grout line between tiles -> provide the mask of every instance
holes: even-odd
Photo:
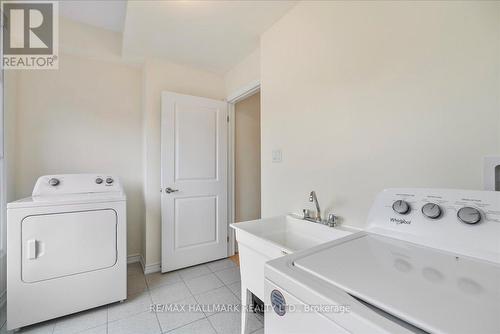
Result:
[[[148,310],[142,310],[142,311],[128,315],[127,317],[117,319],[110,321],[108,321],[108,324],[113,324],[117,322],[121,321],[138,316],[144,313],[149,312]]]
[[[195,295],[191,292],[191,290],[187,284],[186,283],[183,277],[181,276],[183,275],[179,275],[182,281],[186,286],[188,290],[191,294],[191,295],[197,304],[199,304],[199,302]],[[206,313],[202,310],[203,313],[206,319],[207,316]]]
[[[192,298],[194,299],[197,304],[199,304],[199,302],[195,295],[194,295],[189,287],[186,283],[185,279],[179,273],[179,276],[181,280],[187,288],[190,293]],[[202,310],[204,317],[184,325],[188,325],[196,321],[200,320],[205,319],[210,323],[210,321],[208,321],[206,313]],[[212,328],[214,327],[210,324]],[[209,270],[210,272],[210,268],[208,268]],[[213,330],[217,333],[217,331]],[[203,276],[198,276],[200,277],[204,276],[202,275]],[[174,330],[173,328],[171,331]],[[181,327],[183,327],[182,325]],[[180,328],[179,326],[178,328]],[[166,331],[165,333],[167,333]],[[160,327],[161,329],[161,326]]]
[[[251,334],[253,334],[261,330],[263,328],[260,328],[250,333]]]
[[[159,320],[157,312],[153,312],[155,313],[155,317],[157,321],[157,323],[159,327],[159,332],[160,334],[163,333],[163,332],[160,321]]]
[[[109,305],[107,305],[106,308],[106,334],[108,334],[109,318]]]
[[[208,316],[206,319],[210,326],[211,326],[215,333],[219,334],[219,330],[218,332],[217,330],[213,324],[211,322],[209,318],[208,320]]]
[[[216,273],[227,269],[236,268],[234,267],[238,268],[240,267],[235,265],[233,266],[216,271],[212,271],[213,274],[222,282],[224,287],[226,287],[234,296],[235,294],[229,287]],[[212,323],[209,318],[218,314],[219,313],[214,313],[210,315],[205,314],[208,322],[214,331],[215,333],[219,333],[216,329]],[[238,303],[241,305],[241,301],[239,297],[237,296],[236,295]],[[220,287],[215,289],[209,290],[211,291],[215,290],[220,288]],[[241,275],[240,273],[240,278],[239,282],[241,282]],[[233,284],[238,282],[234,282],[230,284]],[[198,303],[198,301],[195,296],[194,296],[197,301]],[[208,291],[207,291],[203,293],[210,292]],[[210,268],[209,266],[209,270],[211,270]]]
[[[214,273],[229,269],[237,267],[239,267],[234,264],[231,266],[222,268],[217,270],[212,270],[207,264],[208,269],[213,273],[216,274]]]
[[[189,325],[194,323],[195,322],[203,320],[207,320],[207,318],[205,317],[201,318],[200,318],[180,326],[176,327],[164,332],[162,330],[162,334],[170,333],[171,332]]]
[[[150,306],[154,303],[152,299],[151,291],[144,273],[142,273],[143,276],[146,283],[146,289],[142,291],[143,294],[145,290],[149,297]],[[162,334],[163,332],[160,321],[159,320],[157,312],[154,312],[155,318],[156,318],[159,330],[159,334]],[[137,316],[140,314],[142,314],[151,311],[146,310],[130,316],[129,318],[132,317]],[[127,318],[122,318],[124,319],[119,319],[111,322],[113,322],[122,320],[127,319]],[[108,324],[108,326],[107,329],[109,326]]]
[[[146,275],[143,273],[142,273],[144,280],[146,284],[146,288],[145,290],[149,296],[150,306],[154,304],[152,297],[149,284],[148,285],[148,280],[146,279]],[[154,312],[154,315],[157,321],[157,323],[159,330],[159,334],[162,334],[163,332],[160,321],[159,320],[157,312]],[[146,312],[141,312],[137,314],[141,314],[149,311],[144,311]]]

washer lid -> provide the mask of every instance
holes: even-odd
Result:
[[[423,330],[434,333],[483,333],[500,332],[500,265],[422,246],[391,238],[368,233],[358,238],[331,247],[295,260],[294,266],[342,289],[352,295]]]

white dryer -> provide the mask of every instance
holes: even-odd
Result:
[[[31,197],[12,202],[7,205],[7,329],[14,329],[110,303],[125,300],[127,295],[126,254],[126,199],[122,186],[117,178],[109,175],[85,174],[44,175],[38,179]]]
[[[369,215],[367,230],[306,250],[268,262],[265,269],[265,303],[270,306],[265,315],[265,334],[294,333],[437,333],[443,334],[500,333],[500,192],[438,189],[389,189],[378,194]]]

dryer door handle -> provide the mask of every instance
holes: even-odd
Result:
[[[29,260],[33,260],[37,258],[37,240],[33,240],[33,239],[27,241],[27,259]]]

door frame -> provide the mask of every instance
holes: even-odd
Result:
[[[228,202],[227,206],[228,210],[228,234],[229,239],[228,246],[228,256],[233,256],[236,252],[236,240],[234,231],[229,225],[235,222],[235,121],[235,104],[261,91],[261,87],[260,80],[256,80],[242,87],[226,98],[226,102],[228,103]]]

